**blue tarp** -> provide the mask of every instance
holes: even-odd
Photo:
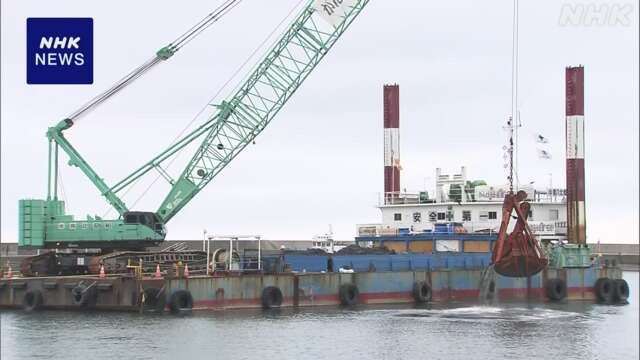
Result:
[[[490,254],[401,254],[397,255],[354,255],[332,256],[333,262],[333,270],[337,272],[341,267],[352,268],[355,272],[378,271],[420,271],[446,269],[477,269],[487,267],[490,261]]]
[[[283,258],[285,264],[287,264],[292,271],[303,272],[303,271],[310,272],[318,272],[327,271],[329,255],[284,255]]]
[[[477,269],[486,268],[490,262],[490,254],[486,253],[478,254],[466,254],[407,254],[383,255],[284,255],[283,260],[290,270],[300,272],[316,272],[329,271],[328,266],[329,257],[333,260],[333,272],[338,272],[340,268],[352,269],[357,272],[364,272],[375,271],[379,272],[388,271],[420,271],[450,269]]]

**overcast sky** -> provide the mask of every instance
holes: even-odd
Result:
[[[353,239],[357,223],[379,223],[380,215],[375,206],[383,184],[382,87],[384,83],[400,83],[402,188],[413,191],[433,188],[435,167],[451,174],[466,164],[469,177],[500,185],[506,181],[501,150],[506,138],[502,126],[510,112],[512,1],[373,1],[272,123],[256,140],[168,224],[169,239],[200,239],[203,229],[219,234],[260,234],[270,239],[309,239],[332,226],[337,239]],[[520,180],[545,189],[551,178],[555,186],[564,187],[564,66],[585,65],[586,182],[588,242],[638,242],[638,10],[636,2],[578,2],[520,0],[520,108],[523,125],[520,135]],[[219,1],[59,1],[2,0],[2,89],[1,241],[16,242],[18,199],[46,197],[46,128],[54,124],[148,58],[214,8]],[[78,123],[65,134],[108,184],[117,181],[164,149],[299,0],[247,1],[174,56]],[[26,21],[28,17],[94,17],[94,85],[26,85]],[[79,170],[64,165],[62,175],[68,212],[82,219],[88,214],[103,215],[109,206]],[[631,5],[630,23],[602,26],[560,25],[563,4]],[[137,210],[156,210],[168,187],[157,186],[138,203]],[[532,134],[540,132],[549,138],[552,160],[538,160]],[[152,177],[124,198],[129,205],[140,195]],[[218,101],[232,92],[228,87]],[[174,165],[173,175],[182,170]]]

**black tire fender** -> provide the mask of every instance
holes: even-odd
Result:
[[[42,308],[44,301],[43,293],[39,290],[29,290],[24,294],[23,301],[23,309],[29,312],[38,310]]]
[[[347,283],[349,284],[342,284],[339,289],[339,298],[341,305],[346,306],[353,306],[359,303],[359,290],[355,284]]]
[[[432,297],[432,291],[431,287],[427,282],[423,281],[419,281],[414,283],[413,292],[413,297],[417,303],[425,303],[431,301]]]
[[[97,294],[95,290],[95,286],[88,286],[81,282],[81,283],[71,289],[72,301],[73,305],[82,307],[87,306],[91,303],[95,301]]]
[[[615,279],[614,282],[614,289],[615,287],[614,296],[614,300],[617,302],[626,302],[629,296],[630,289],[628,283],[623,279]]]
[[[599,278],[595,283],[594,290],[597,300],[602,303],[611,303],[614,299],[615,294],[616,296],[616,285],[614,281],[608,278]]]
[[[567,289],[566,282],[559,278],[555,278],[547,280],[545,287],[547,297],[551,300],[555,301],[559,301],[564,300],[567,296]]]
[[[283,299],[283,295],[281,291],[278,287],[274,286],[268,286],[263,289],[261,297],[261,301],[263,309],[268,309],[277,308],[281,306]]]
[[[143,312],[154,313],[163,313],[166,305],[166,295],[163,289],[151,287],[143,290],[144,297],[143,308]]]
[[[188,290],[183,289],[179,289],[172,292],[172,293],[169,299],[169,308],[173,314],[180,314],[192,311],[193,305],[193,298],[191,294]]]

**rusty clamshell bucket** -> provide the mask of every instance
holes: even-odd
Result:
[[[516,194],[510,193],[505,196],[502,212],[502,220],[497,242],[494,247],[492,255],[492,263],[496,272],[501,275],[507,277],[530,277],[540,272],[547,266],[548,262],[538,242],[532,234],[527,222],[530,205],[526,200],[527,196],[526,192],[520,191]],[[517,216],[517,222],[512,232],[507,237],[507,229],[514,210]]]

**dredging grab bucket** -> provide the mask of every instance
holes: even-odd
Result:
[[[540,272],[547,266],[548,262],[538,242],[532,234],[527,222],[527,218],[530,208],[530,204],[526,201],[527,195],[525,191],[520,191],[516,194],[510,193],[505,196],[502,212],[502,220],[497,242],[494,247],[492,255],[492,263],[496,272],[501,275],[507,277],[530,277]],[[507,229],[514,210],[517,216],[517,221],[512,232],[507,237]]]

